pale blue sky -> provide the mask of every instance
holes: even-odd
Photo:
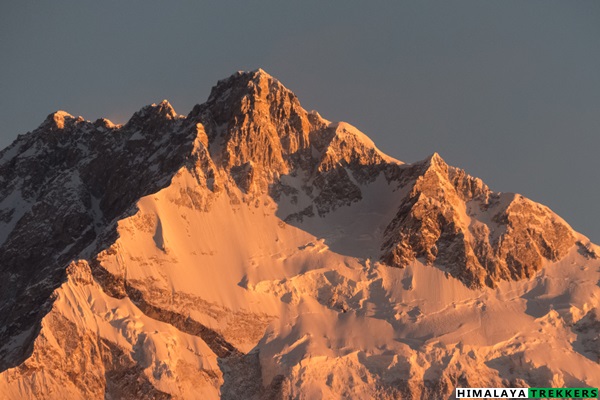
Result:
[[[50,112],[60,109],[92,119],[104,116],[121,123],[143,105],[168,99],[179,113],[187,114],[194,104],[204,102],[216,81],[238,70],[263,68],[293,90],[307,109],[315,109],[328,119],[349,121],[370,136],[383,151],[406,162],[417,161],[436,151],[449,162],[484,180],[493,190],[519,192],[554,209],[578,230],[600,243],[600,182],[598,176],[600,140],[600,1],[411,1],[387,3],[332,1],[208,1],[54,1],[49,2],[17,1],[0,4],[0,148],[9,144],[17,135],[35,129]]]

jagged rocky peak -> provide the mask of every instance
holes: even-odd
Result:
[[[33,132],[20,136],[0,157],[0,234],[0,265],[4,273],[14,277],[13,281],[0,280],[0,323],[5,329],[0,335],[0,342],[6,343],[5,338],[24,331],[34,334],[36,325],[51,303],[50,296],[64,278],[65,262],[82,257],[81,252],[96,245],[100,233],[110,236],[109,222],[135,207],[135,203],[143,196],[157,191],[167,184],[175,172],[183,166],[192,148],[192,139],[183,128],[178,117],[167,101],[142,108],[124,128],[102,120],[94,123],[59,112],[52,114]],[[10,356],[0,347],[0,369],[26,355],[30,348],[24,335],[25,345],[9,348]]]
[[[81,117],[76,117],[64,111],[60,110],[53,113],[49,114],[45,120],[38,129],[61,130],[72,125],[77,122],[81,122],[85,120]]]
[[[195,107],[190,115],[201,115],[208,111],[211,123],[220,126],[241,123],[246,119],[253,120],[268,120],[274,122],[278,125],[287,122],[298,122],[308,118],[308,114],[301,106],[295,94],[284,86],[276,79],[261,69],[248,72],[238,72],[226,79],[218,81],[217,85],[212,88],[211,93],[206,103]],[[291,118],[299,121],[284,121]],[[315,119],[314,115],[311,119]]]
[[[219,81],[212,91],[207,102],[194,108],[187,118],[201,122],[207,135],[211,155],[215,162],[230,173],[240,188],[247,192],[251,187],[258,191],[266,189],[270,184],[278,183],[280,175],[294,174],[301,170],[311,176],[315,171],[320,174],[332,171],[328,178],[321,176],[316,182],[326,183],[339,176],[350,182],[346,171],[338,169],[348,166],[359,182],[372,181],[387,162],[400,163],[379,151],[371,140],[354,127],[346,123],[332,123],[324,119],[316,112],[307,112],[300,104],[296,95],[262,69],[249,72],[239,72],[226,79]]]
[[[457,196],[463,201],[467,201],[480,196],[485,196],[489,195],[490,191],[487,185],[480,179],[469,175],[462,169],[450,166],[445,161],[436,151],[435,153],[420,162],[413,164],[414,172],[419,178],[415,183],[414,190],[423,192],[425,194],[433,197],[444,196]],[[443,190],[444,188],[450,190]]]
[[[448,167],[447,163],[444,161],[438,152],[434,152],[434,153],[425,159],[425,164],[432,168],[441,169],[447,169]]]
[[[300,103],[294,93],[288,89],[276,79],[261,69],[248,72],[240,71],[225,79],[218,81],[217,85],[213,87],[207,102],[215,106],[213,111],[222,111],[214,114],[218,122],[226,122],[217,118],[220,117],[229,117],[234,115],[228,115],[227,111],[231,111],[235,114],[240,107],[242,112],[260,112],[266,109],[260,105],[267,105],[269,110],[271,103],[280,104],[287,101],[299,107]]]
[[[578,241],[577,236],[568,224],[546,207],[518,195],[507,193],[494,193],[479,179],[470,176],[460,169],[447,165],[436,152],[423,161],[412,165],[407,184],[410,189],[404,198],[395,217],[386,229],[382,260],[390,265],[402,267],[418,258],[446,269],[470,287],[493,286],[500,280],[515,280],[532,277],[547,261],[554,262],[563,258]]]
[[[159,116],[168,119],[173,119],[177,117],[177,114],[171,104],[166,99],[157,104],[154,103],[150,105],[144,107],[138,112],[139,116],[146,117]]]
[[[260,69],[249,72],[239,72],[226,79],[219,81],[212,90],[207,102],[194,108],[187,119],[199,121],[203,126],[208,138],[210,153],[217,164],[231,173],[237,182],[245,182],[242,186],[248,188],[250,182],[259,183],[255,187],[264,189],[279,176],[290,172],[297,159],[309,157],[311,137],[315,132],[321,132],[329,124],[315,113],[309,113],[302,108],[296,96],[276,79]]]
[[[322,135],[319,139],[313,141],[317,147],[322,151],[323,156],[319,166],[319,171],[326,171],[341,164],[348,165],[378,165],[387,162],[399,164],[402,163],[386,155],[377,149],[373,141],[353,126],[345,122],[331,123],[328,128],[328,134]]]
[[[164,127],[169,125],[172,121],[178,118],[178,114],[167,100],[163,100],[158,104],[147,105],[136,112],[133,115],[123,128],[130,130],[138,129],[143,131],[146,130],[155,131],[158,129],[164,129]]]
[[[100,129],[113,129],[121,127],[121,125],[116,124],[106,118],[100,118],[93,122],[95,127],[99,128]]]
[[[538,270],[542,267],[542,262],[544,258],[551,261],[557,261],[564,257],[576,241],[576,234],[564,220],[552,212],[549,208],[517,194],[509,204],[504,212],[497,214],[496,219],[499,223],[506,225],[506,232],[500,245],[500,258],[507,258],[507,265],[513,267],[514,271],[512,278],[530,277],[527,271],[528,267]],[[518,249],[518,257],[511,254]],[[541,257],[535,257],[538,253]]]

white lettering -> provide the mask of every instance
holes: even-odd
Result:
[[[455,388],[455,396],[457,399],[464,398],[504,398],[508,399],[513,398],[528,398],[528,388]]]

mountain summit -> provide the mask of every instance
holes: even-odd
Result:
[[[122,126],[103,119],[91,122],[62,111],[52,114],[34,131],[21,136],[0,154],[0,393],[5,398],[186,398],[448,398],[455,387],[593,386],[600,378],[598,359],[600,250],[549,209],[514,193],[495,193],[480,180],[448,164],[436,153],[421,162],[405,164],[381,152],[367,136],[348,123],[327,121],[315,112],[304,111],[296,95],[262,69],[235,74],[217,83],[206,102],[195,106],[187,116],[177,114],[167,100],[141,108]]]

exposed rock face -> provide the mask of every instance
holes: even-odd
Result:
[[[326,128],[326,122],[314,115],[310,116],[301,106],[296,96],[277,81],[261,70],[250,73],[239,73],[225,80],[220,81],[213,89],[207,102],[194,108],[188,117],[196,119],[205,127],[209,142],[209,150],[218,165],[232,175],[245,191],[249,191],[252,185],[256,185],[255,191],[266,190],[268,185],[280,175],[289,173],[295,159],[303,157],[310,147],[309,138],[312,132]]]
[[[296,96],[275,79],[261,70],[249,73],[239,73],[218,83],[213,89],[207,102],[194,108],[187,119],[198,119],[208,134],[208,149],[217,166],[225,170],[244,192],[257,195],[270,189],[275,191],[296,189],[283,184],[280,177],[286,175],[303,177],[308,191],[314,187],[320,192],[313,196],[321,214],[340,205],[346,205],[361,199],[360,191],[349,176],[349,171],[358,182],[369,182],[375,179],[380,171],[387,167],[382,155],[370,140],[348,124],[331,124],[316,113],[308,113],[301,106]]]
[[[547,378],[534,361],[516,366],[530,375],[529,381],[519,381],[492,367],[518,350],[489,350],[481,355],[452,343],[432,343],[423,338],[451,336],[451,329],[429,332],[439,321],[427,318],[423,286],[446,279],[438,291],[451,293],[442,306],[457,331],[487,313],[476,290],[533,278],[544,267],[577,255],[577,263],[597,260],[597,248],[545,207],[517,195],[492,192],[482,181],[446,164],[438,154],[408,166],[381,153],[369,138],[347,123],[332,123],[302,108],[296,96],[275,79],[261,70],[239,73],[217,83],[205,104],[195,106],[187,117],[178,115],[166,101],[142,108],[122,127],[103,119],[92,122],[59,111],[49,116],[37,130],[22,136],[0,154],[0,392],[8,398],[241,398],[303,398],[318,386],[322,397],[351,396],[361,387],[363,397],[445,398],[456,385],[486,386],[545,384],[563,373],[555,369]],[[575,350],[589,359],[596,330],[595,302],[568,292],[586,316],[572,329],[575,318],[561,328],[581,337]],[[354,234],[354,209],[368,229]],[[461,312],[461,301],[480,314]],[[349,338],[339,332],[365,332]],[[458,291],[466,297],[460,301],[453,297]],[[594,266],[580,273],[591,275]]]
[[[467,175],[464,171],[447,165],[437,153],[423,162],[412,165],[408,171],[407,193],[393,221],[387,226],[382,259],[388,264],[401,267],[421,256],[429,264],[437,263],[470,287],[492,286],[500,280],[529,278],[542,268],[544,261],[557,261],[564,257],[577,241],[570,227],[546,207],[537,204],[519,195],[494,193],[479,179]]]
[[[125,127],[116,127],[102,119],[92,123],[62,112],[51,114],[41,126],[31,133],[20,137],[0,154],[0,168],[3,223],[0,262],[2,276],[7,278],[0,281],[0,325],[6,328],[0,333],[1,341],[25,331],[35,334],[40,320],[50,307],[49,297],[65,278],[64,269],[70,260],[88,256],[98,235],[110,234],[109,228],[115,219],[130,211],[139,197],[156,191],[167,183],[171,176],[184,162],[192,147],[192,139],[182,120],[175,118],[169,103],[164,102],[159,105],[147,106],[134,115]],[[0,348],[0,369],[12,365],[12,356],[19,358],[28,352],[30,340],[24,340],[23,347]]]

